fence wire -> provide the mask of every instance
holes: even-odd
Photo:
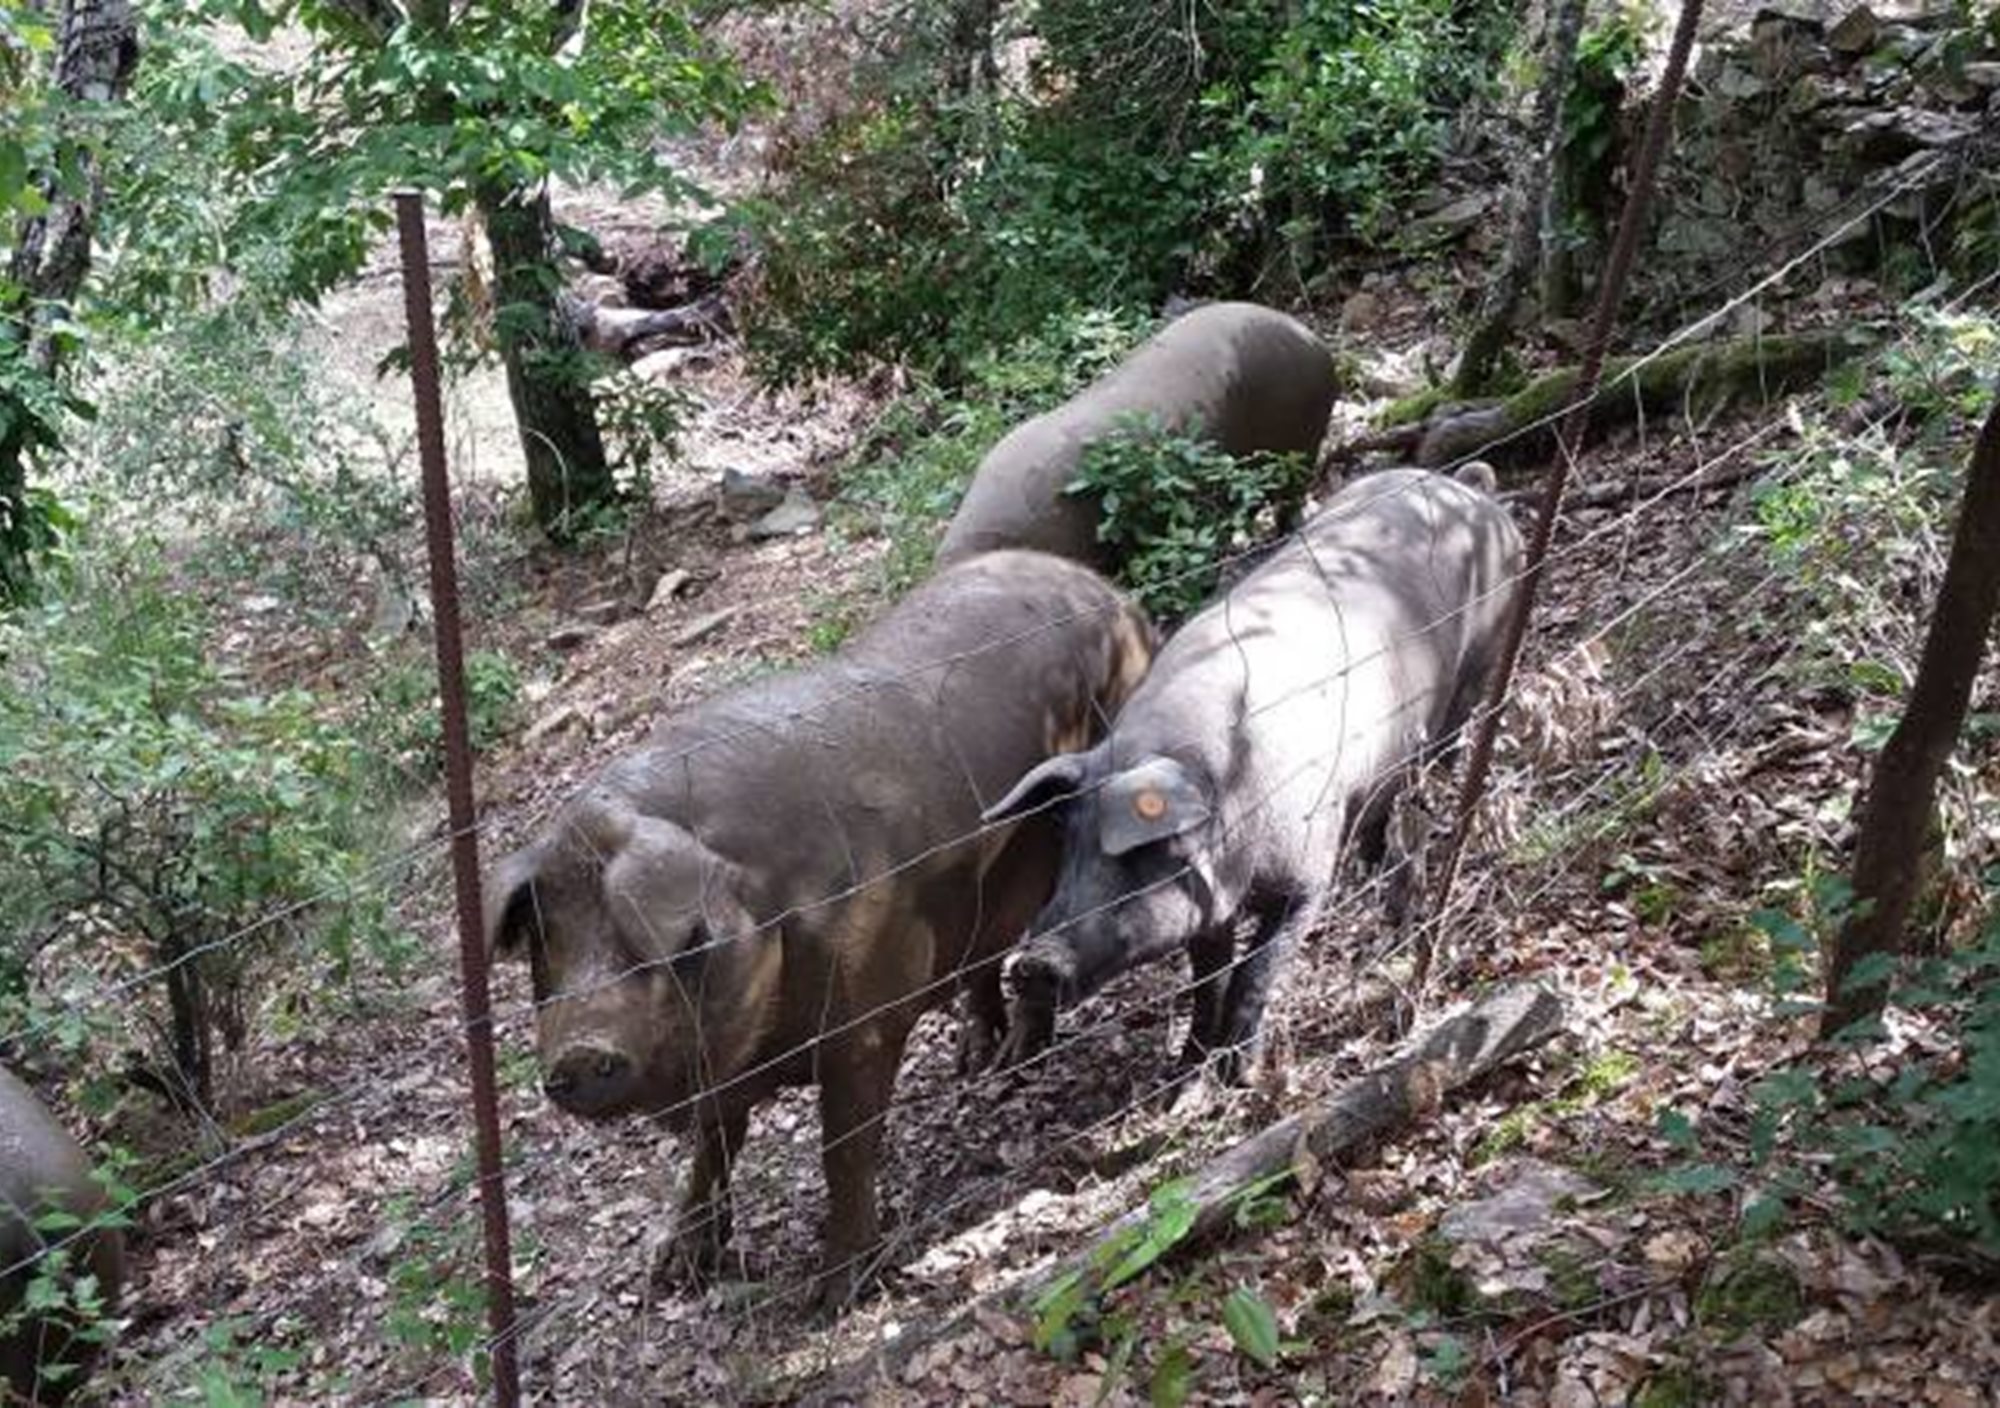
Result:
[[[184,964],[277,931],[293,919],[354,894],[353,886],[341,886],[301,899],[165,962],[122,977],[18,1028],[5,1039],[24,1042],[46,1033],[58,1022],[123,1000]],[[1889,186],[1856,212],[1838,211],[1839,222],[1802,251],[1715,308],[1690,321],[1606,381],[1600,397],[1624,381],[1633,383],[1646,366],[1768,289],[1910,191],[1935,179],[1928,169]],[[794,727],[819,712],[872,690],[897,686],[987,653],[1014,648],[1041,634],[1077,623],[1074,615],[918,664],[894,674],[868,678],[825,698],[815,711],[786,716],[706,739],[665,755],[663,762],[677,761],[709,747],[745,740],[767,730]],[[1710,456],[1697,453],[1695,467],[1586,532],[1570,537],[1551,554],[1550,566],[1580,554],[1615,532],[1631,533],[1652,509],[1676,495],[1700,488],[1723,464],[1760,446],[1775,433],[1768,424]],[[1120,987],[1104,995],[1108,1014],[1075,1026],[1029,1060],[1028,1069],[1054,1063],[1107,1032],[1123,1026],[1134,1007],[1171,1009],[1202,983],[1223,980],[1251,955],[1234,956],[1222,972],[1122,1001]],[[1005,951],[947,975],[922,989],[871,1009],[840,1026],[824,1029],[784,1054],[701,1092],[702,1099],[756,1076],[890,1010],[960,983],[986,965],[1004,961]],[[900,1250],[951,1224],[954,1212],[1021,1179],[1016,1169],[959,1189],[916,1222],[904,1224],[885,1247],[867,1254],[874,1262],[892,1262]],[[254,1140],[249,1151],[256,1152],[332,1115],[380,1083],[380,1075],[370,1074],[322,1097]],[[1038,1153],[1044,1162],[1134,1113],[1189,1077],[1178,1069],[1166,1079]],[[1023,1077],[1017,1072],[985,1072],[966,1084],[909,1101],[893,1101],[886,1111],[838,1138],[855,1138],[889,1115],[946,1100],[964,1100]],[[138,1194],[134,1210],[198,1186],[244,1158],[244,1148],[223,1152]],[[1703,564],[1683,568],[1599,624],[1580,644],[1598,640],[1671,594]],[[434,835],[376,862],[364,874],[364,883],[386,878],[442,853],[453,837],[449,827],[443,835]],[[986,833],[984,827],[944,842],[819,902],[832,905],[895,878],[901,871]],[[515,1335],[540,1334],[563,1318],[589,1308],[572,1299],[527,1307],[517,1325]],[[1617,763],[1597,770],[1592,781],[1544,819],[1552,824],[1577,814],[1620,778]],[[1554,425],[1572,408],[1565,404],[1539,420],[1442,468],[1445,472]],[[1359,907],[1378,887],[1342,895],[1323,917],[1321,929],[1358,922]],[[1719,696],[1720,686],[1743,687],[1725,675],[1718,686],[1689,693],[1655,728],[1663,728]],[[74,1243],[88,1228],[50,1238],[32,1254],[0,1270],[0,1276],[28,1270],[41,1259]],[[1750,722],[1741,719],[1706,738],[1703,751],[1684,766],[1723,755]],[[455,1180],[420,1204],[414,1215],[422,1221],[470,1193],[471,1185]],[[1654,663],[1638,680],[1620,685],[1622,693],[1662,675],[1699,646],[1699,639],[1692,639]],[[1507,908],[1522,913],[1562,881],[1565,869],[1560,855],[1549,863],[1551,879],[1526,897],[1513,899]],[[781,1284],[742,1312],[747,1318],[785,1302],[811,1278]],[[354,1273],[370,1252],[364,1245],[353,1258],[343,1257],[320,1278],[321,1285],[336,1285]],[[1348,662],[1304,688],[1324,689],[1409,638],[1403,637],[1365,659]],[[1224,570],[1239,567],[1292,539],[1230,552],[1223,560]],[[1368,961],[1372,975],[1387,973],[1386,964],[1408,948],[1412,935],[1405,932],[1390,949]],[[715,942],[734,942],[774,929],[799,912],[790,910],[748,931]],[[2000,271],[1962,290],[1946,307],[1958,307],[2000,278]],[[1477,929],[1482,941],[1504,931],[1509,916],[1498,913]],[[521,831],[546,825],[563,803],[548,802]],[[1755,677],[1763,680],[1793,658],[1800,647],[1796,643]],[[506,1016],[531,1016],[554,995],[519,1005]],[[1771,589],[1780,574],[1772,573],[1743,595],[1745,602]],[[1439,925],[1465,912],[1462,904],[1448,913],[1425,916],[1419,925]],[[1976,172],[1976,151],[1940,156]],[[669,960],[655,960],[613,975],[613,983]],[[1431,631],[1477,603],[1468,603],[1424,628]],[[489,816],[470,829],[491,834],[496,820]],[[379,893],[407,900],[410,891],[391,886]],[[1511,590],[1522,574],[1517,572],[1493,591]],[[1481,943],[1460,943],[1459,953],[1480,951]],[[1415,864],[1415,856],[1404,856],[1389,871]],[[448,1110],[433,1127],[442,1128],[457,1115]],[[461,1373],[455,1362],[435,1373]],[[417,1382],[418,1389],[435,1379],[434,1373]],[[1300,770],[1320,763],[1310,759]]]

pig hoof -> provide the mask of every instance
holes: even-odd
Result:
[[[1053,1008],[1016,1000],[1010,1007],[1007,1028],[999,1044],[996,1064],[999,1070],[1011,1071],[1027,1064],[1051,1045],[1054,1037],[1055,1019]]]
[[[821,1272],[814,1284],[810,1306],[813,1317],[823,1322],[830,1322],[838,1318],[856,1298],[859,1284],[858,1267],[859,1257],[842,1264],[836,1265]]]
[[[700,1289],[709,1285],[721,1275],[726,1265],[726,1228],[712,1225],[678,1232],[656,1250],[650,1279],[656,1288],[667,1289],[681,1288]]]
[[[1005,1049],[1000,1031],[994,1024],[975,1018],[969,1017],[960,1024],[956,1044],[956,1068],[960,1076],[971,1076],[987,1069]]]

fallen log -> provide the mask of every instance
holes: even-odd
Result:
[[[1842,329],[1787,335],[1757,336],[1684,345],[1650,358],[1609,358],[1589,414],[1596,432],[1645,415],[1703,414],[1727,403],[1782,394],[1816,384],[1823,373],[1867,350],[1874,342],[1864,329]],[[1558,420],[1577,389],[1579,369],[1571,367],[1547,374],[1511,396],[1472,402],[1421,394],[1404,399],[1394,415],[1371,436],[1328,453],[1335,463],[1383,448],[1413,455],[1416,465],[1435,468],[1479,453],[1518,467],[1548,452]]]
[[[1558,1033],[1563,1015],[1562,1002],[1544,986],[1528,984],[1504,988],[1439,1024],[1391,1062],[1351,1082],[1314,1107],[1276,1123],[1219,1156],[1190,1179],[1176,1205],[1188,1225],[1172,1242],[1178,1248],[1210,1237],[1232,1224],[1245,1195],[1267,1193],[1292,1181],[1314,1182],[1319,1169],[1371,1146],[1390,1133],[1437,1110],[1445,1097]],[[985,1296],[935,1327],[905,1333],[837,1372],[825,1386],[800,1398],[802,1403],[837,1408],[868,1402],[873,1391],[900,1384],[902,1368],[923,1349],[969,1330],[1002,1301],[1021,1308],[1062,1283],[1098,1277],[1127,1256],[1156,1213],[1150,1203],[1126,1213],[1083,1250],[1018,1283]]]
[[[709,293],[672,309],[611,308],[574,299],[571,316],[583,345],[596,352],[633,358],[669,345],[691,345],[720,338],[731,329],[729,307],[719,294]]]

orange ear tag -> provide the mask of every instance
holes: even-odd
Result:
[[[1166,798],[1158,791],[1150,789],[1137,793],[1132,802],[1133,811],[1140,819],[1150,822],[1158,821],[1166,814],[1168,807]]]

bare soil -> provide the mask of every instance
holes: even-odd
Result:
[[[1640,1177],[1675,1160],[1654,1119],[1674,1107],[1741,1129],[1753,1076],[1804,1042],[1804,1029],[1766,1018],[1758,984],[1714,955],[1717,936],[1759,886],[1795,873],[1805,843],[1840,838],[1839,810],[1860,771],[1845,703],[1784,669],[1788,640],[1759,616],[1769,584],[1703,563],[1731,510],[1723,493],[1579,515],[1567,531],[1451,935],[1446,1000],[1505,978],[1534,977],[1561,991],[1572,1013],[1564,1041],[1291,1200],[1281,1221],[1156,1275],[1125,1303],[1139,1345],[1124,1374],[1100,1350],[1066,1364],[1032,1346],[1033,1318],[1001,1302],[912,1361],[872,1402],[1130,1403],[1177,1344],[1202,1403],[1404,1402],[1619,1403],[1682,1375],[1707,1394],[1653,1403],[1996,1402],[1993,1305],[1935,1268],[1807,1224],[1763,1253],[1745,1254],[1716,1202],[1636,1197]],[[783,1402],[898,1331],[930,1329],[1065,1252],[1160,1184],[1382,1058],[1394,1036],[1346,1030],[1343,1005],[1394,946],[1372,887],[1360,884],[1326,931],[1292,958],[1269,1024],[1276,1060],[1256,1087],[1162,1100],[1181,1021],[1178,967],[1143,971],[1065,1016],[1054,1056],[1021,1075],[955,1076],[948,1013],[925,1019],[900,1079],[881,1186],[894,1230],[877,1292],[831,1327],[805,1309],[824,1205],[811,1094],[796,1091],[758,1112],[737,1178],[737,1275],[707,1291],[654,1291],[646,1269],[688,1150],[644,1121],[591,1127],[558,1113],[538,1092],[525,972],[503,966],[495,980],[523,1366],[531,1402],[574,1404]],[[297,1351],[273,1403],[473,1402],[478,1313],[451,1298],[474,1283],[478,1255],[449,881],[436,845],[381,878],[423,944],[410,974],[340,993],[299,994],[295,1035],[255,1052],[258,1098],[299,1097],[299,1114],[144,1212],[113,1401],[153,1403],[256,1346]],[[824,529],[781,542],[741,543],[715,504],[723,467],[770,472],[828,497],[830,475],[878,407],[862,388],[771,397],[726,348],[683,374],[697,408],[680,466],[659,481],[652,515],[593,551],[500,553],[473,584],[473,640],[528,664],[532,705],[520,731],[482,761],[483,853],[499,855],[666,709],[803,657],[843,600],[867,600],[880,543]],[[1439,1368],[1450,1315],[1424,1322],[1406,1313],[1445,1214],[1512,1187],[1544,1165],[1588,1181],[1533,1239],[1498,1234],[1445,1248],[1452,1271],[1520,1308],[1501,1331],[1482,1320],[1459,1371]],[[323,310],[325,366],[393,424],[407,425],[407,386],[372,369],[401,338],[400,293],[387,255]],[[492,503],[521,465],[497,373],[456,385],[449,412],[462,533],[499,541]],[[1629,433],[1589,458],[1586,479],[1690,470],[1741,436],[1788,444],[1775,411],[1677,438]],[[1215,1307],[1236,1284],[1258,1286],[1295,1346],[1269,1370],[1234,1352]],[[1731,1328],[1712,1303],[1744,1257],[1778,1266],[1789,1295],[1779,1315]],[[563,213],[603,235],[649,233],[660,214],[581,195]],[[1429,328],[1420,305],[1394,299],[1373,351],[1414,355]],[[1622,854],[1677,896],[1661,908],[1603,883]],[[1614,829],[1586,826],[1629,801],[1649,749],[1664,759],[1660,790]],[[435,844],[444,820],[435,798],[393,825]],[[460,257],[455,230],[432,231],[441,267]],[[582,618],[593,628],[562,650],[550,636]]]

